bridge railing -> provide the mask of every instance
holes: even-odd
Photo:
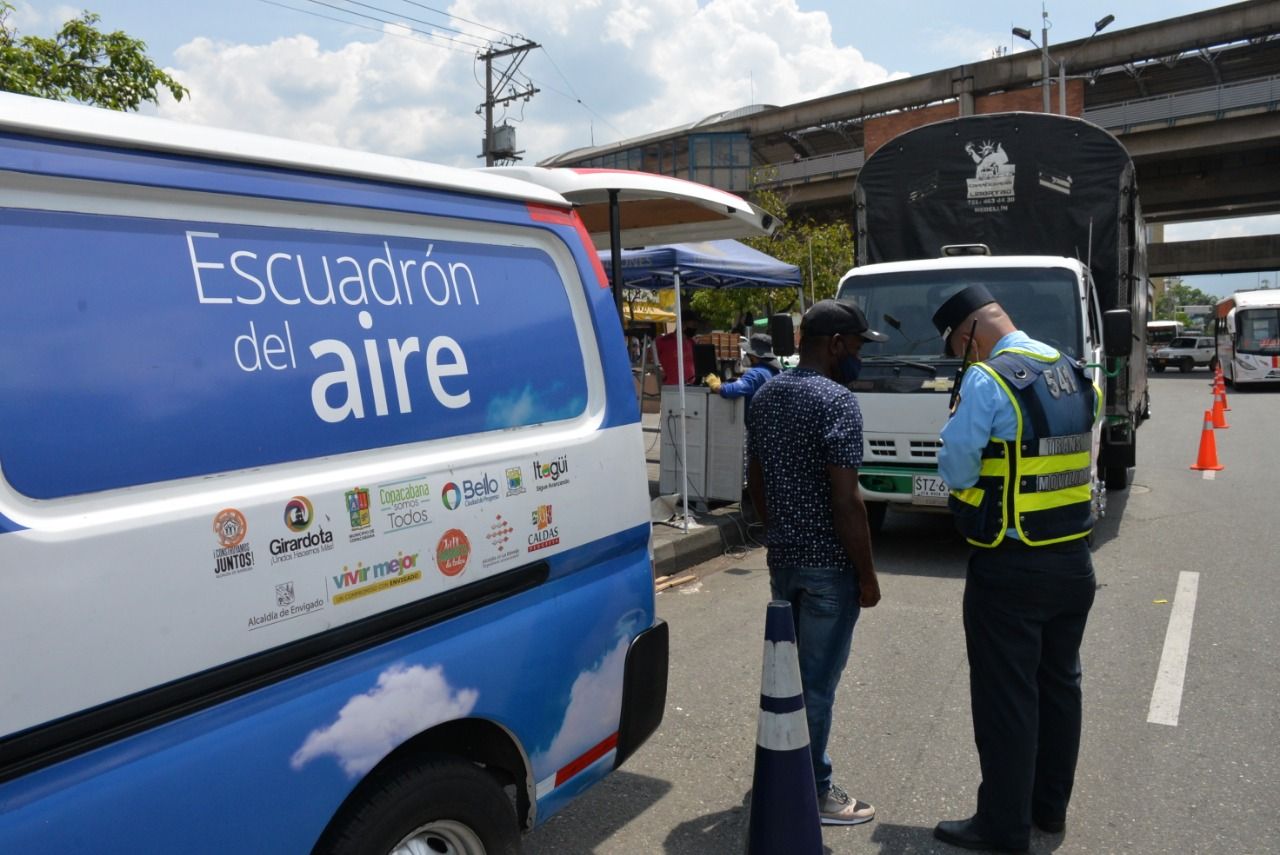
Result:
[[[1124,133],[1137,126],[1205,115],[1220,115],[1234,110],[1261,107],[1272,110],[1280,108],[1280,75],[1264,78],[1186,91],[1163,96],[1132,100],[1085,111],[1082,117],[1091,122],[1116,133]],[[841,177],[861,168],[866,159],[864,149],[852,149],[847,151],[759,167],[755,173],[754,185],[798,184]]]
[[[1256,107],[1275,109],[1280,101],[1280,75],[1264,78],[1133,100],[1085,111],[1082,117],[1104,128],[1123,133],[1136,126],[1204,115],[1221,115],[1232,110]]]

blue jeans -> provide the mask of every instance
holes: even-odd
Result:
[[[851,569],[787,567],[770,569],[772,597],[790,602],[796,630],[799,661],[816,787],[819,798],[825,796],[832,784],[832,763],[826,750],[832,723],[832,711],[838,683],[849,658],[854,628],[860,612],[859,589],[855,573]]]

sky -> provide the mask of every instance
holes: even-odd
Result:
[[[990,0],[982,5],[940,0],[909,0],[888,6],[859,0],[456,0],[221,0],[195,3],[154,0],[89,0],[75,4],[12,0],[11,22],[22,33],[47,35],[83,8],[101,15],[101,29],[119,29],[146,42],[151,58],[192,91],[179,103],[167,95],[143,111],[181,121],[269,134],[465,167],[480,165],[484,66],[475,56],[486,45],[521,37],[539,43],[520,66],[521,84],[541,91],[496,116],[514,124],[526,164],[582,146],[604,144],[688,123],[749,104],[782,105],[988,58],[996,51],[1035,50],[1009,33],[1015,25],[1040,34],[1042,5],[1032,0]],[[1226,4],[1191,0],[1059,0],[1047,4],[1050,45],[1088,36],[1097,18],[1116,15],[1107,32]],[[1170,226],[1167,241],[1280,232],[1280,215]],[[1219,295],[1262,284],[1280,285],[1280,272],[1187,278],[1189,284]]]

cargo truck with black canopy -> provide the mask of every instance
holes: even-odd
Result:
[[[937,449],[959,360],[949,356],[929,318],[947,297],[974,282],[985,285],[1024,331],[1090,366],[1090,375],[1104,393],[1104,416],[1095,428],[1096,510],[1104,512],[1106,490],[1124,489],[1136,459],[1136,429],[1149,412],[1144,338],[1148,298],[1144,230],[1132,160],[1122,144],[1107,131],[1078,118],[1034,113],[1002,113],[962,117],[912,129],[887,142],[867,160],[855,184],[856,266],[841,279],[839,297],[856,301],[891,339],[863,347],[864,371],[856,383],[866,423],[864,466],[859,475],[874,526],[883,521],[884,510],[946,507],[947,488],[937,473]]]

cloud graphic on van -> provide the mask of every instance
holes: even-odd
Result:
[[[501,429],[569,418],[579,415],[585,407],[585,398],[572,394],[566,399],[565,384],[557,382],[546,388],[536,389],[529,383],[520,390],[512,390],[505,394],[496,395],[489,404],[486,413],[486,429]]]
[[[474,707],[479,693],[474,689],[452,690],[439,665],[428,668],[422,666],[404,667],[397,664],[379,675],[376,686],[368,692],[349,698],[331,725],[312,731],[291,759],[292,769],[299,770],[312,760],[327,754],[334,755],[345,773],[353,777],[365,773],[403,741],[436,724],[468,715]]]
[[[562,768],[616,729],[621,709],[624,665],[631,638],[624,635],[596,666],[579,674],[572,686],[569,703],[561,727],[547,749],[536,756],[534,760],[537,768],[548,771]]]

